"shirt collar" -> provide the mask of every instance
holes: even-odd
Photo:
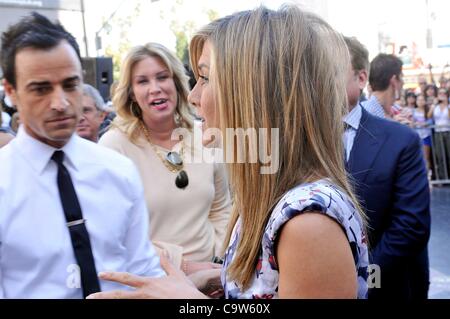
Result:
[[[370,103],[375,109],[376,114],[381,117],[386,118],[386,113],[383,107],[377,97],[373,94],[372,95],[370,98],[368,103]]]
[[[362,115],[362,110],[360,104],[358,103],[352,110],[351,112],[344,116],[344,122],[354,129],[357,130],[358,130],[360,123],[360,122]]]
[[[79,142],[80,137],[75,134],[73,134],[67,143],[62,148],[58,149],[44,143],[36,139],[28,134],[22,124],[18,130],[17,136],[15,139],[15,143],[18,147],[18,151],[21,152],[28,161],[33,169],[40,175],[51,161],[51,157],[56,150],[62,150],[65,154],[64,163],[71,166],[78,172],[82,159],[76,150],[76,146]]]

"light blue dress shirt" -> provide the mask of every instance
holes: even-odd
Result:
[[[344,146],[346,155],[346,161],[348,161],[350,156],[351,151],[353,146],[357,131],[359,127],[362,115],[361,105],[358,103],[344,118],[344,123],[346,123],[347,127],[344,132],[343,139]]]
[[[56,149],[40,142],[29,136],[21,126],[16,138],[0,151],[0,298],[82,298],[82,290],[80,286],[75,256],[60,199],[56,180],[57,166],[50,158]],[[160,276],[165,275],[159,264],[159,258],[148,238],[149,221],[140,178],[132,162],[116,152],[97,145],[74,134],[66,145],[61,149],[65,154],[64,164],[67,168],[72,178],[89,234],[97,271],[120,271],[146,276]],[[100,281],[102,291],[124,289],[121,285],[110,282]]]
[[[375,95],[372,95],[369,99],[363,102],[361,102],[361,105],[371,114],[381,118],[386,118],[386,117],[384,109]]]

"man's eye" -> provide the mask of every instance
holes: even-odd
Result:
[[[78,87],[78,83],[69,83],[64,85],[64,89],[70,91],[76,90]]]
[[[42,95],[47,93],[50,92],[51,88],[49,87],[36,87],[32,90],[39,95]]]

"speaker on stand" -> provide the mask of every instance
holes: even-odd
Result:
[[[84,78],[84,82],[93,86],[98,90],[105,101],[108,101],[110,98],[110,87],[113,82],[113,63],[111,57],[102,57],[92,58],[82,58],[82,66]]]

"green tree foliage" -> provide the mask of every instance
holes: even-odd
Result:
[[[149,1],[147,0],[137,0],[129,3],[135,3],[135,7],[132,13],[124,17],[115,17],[111,19],[105,29],[109,35],[114,25],[114,31],[119,33],[120,40],[106,46],[105,51],[105,55],[113,58],[114,74],[114,81],[118,80],[120,73],[120,68],[124,58],[131,48],[131,43],[128,35],[133,23],[141,14],[141,9],[142,1]],[[199,28],[193,20],[189,20],[181,22],[176,18],[183,9],[184,0],[176,0],[171,8],[169,12],[161,10],[160,15],[161,20],[166,20],[169,16],[170,20],[170,28],[176,38],[176,56],[185,64],[189,64],[188,44],[192,34]],[[207,8],[202,11],[208,17],[209,21],[216,20],[219,16],[218,12],[212,9]]]

